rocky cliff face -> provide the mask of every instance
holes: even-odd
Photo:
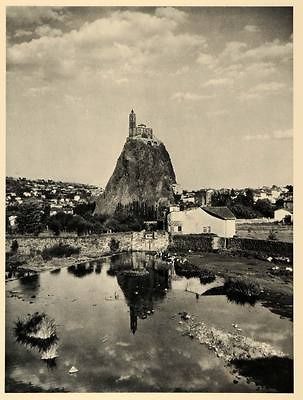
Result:
[[[154,207],[165,206],[174,200],[172,185],[176,182],[174,170],[168,153],[163,143],[159,142],[153,145],[149,144],[146,140],[132,139],[128,138],[119,157],[114,171],[107,185],[103,194],[97,199],[96,204],[95,214],[111,215],[120,207],[126,207],[132,204],[143,205],[149,207]]]

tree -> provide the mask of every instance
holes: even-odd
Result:
[[[239,204],[235,204],[229,208],[231,209],[231,210],[237,218],[241,218],[246,219],[256,218],[260,217],[260,213],[259,213],[251,207],[246,206],[240,203]]]
[[[248,207],[253,207],[254,203],[253,191],[251,189],[247,189],[244,193],[240,193],[235,200],[235,204],[241,204]]]
[[[42,222],[42,216],[41,209],[35,204],[32,203],[28,204],[22,204],[19,209],[17,217],[17,221],[18,229],[19,233],[24,234],[26,233],[37,234],[43,230],[45,226]]]
[[[110,240],[109,246],[112,253],[113,251],[113,253],[118,251],[119,249],[119,245],[120,245],[119,241],[114,238],[111,238],[111,242]]]
[[[287,188],[289,193],[293,193],[293,185],[286,185],[285,187]]]
[[[281,198],[280,198],[276,201],[275,206],[275,208],[278,209],[283,208],[284,204],[284,200]]]
[[[11,252],[13,253],[17,253],[19,246],[18,242],[15,238],[15,240],[13,240],[11,247]]]
[[[253,207],[254,203],[254,197],[252,189],[247,189],[245,192],[245,203],[247,204],[243,204],[250,207]]]
[[[264,217],[272,218],[274,213],[274,208],[268,199],[265,199],[261,200],[261,199],[257,201],[255,205],[255,209],[261,213]]]
[[[95,202],[91,203],[87,203],[89,204],[84,203],[76,205],[74,209],[74,214],[80,215],[80,216],[84,217],[87,215],[91,215],[93,212],[95,208]]]
[[[232,204],[232,200],[229,193],[225,192],[226,193],[222,193],[217,191],[218,192],[214,192],[212,196],[211,201],[212,206],[229,206]]]

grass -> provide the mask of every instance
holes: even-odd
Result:
[[[216,275],[211,271],[206,268],[200,267],[201,266],[196,266],[188,262],[186,262],[182,263],[177,261],[176,263],[175,261],[175,271],[177,275],[186,277],[187,279],[190,278],[195,277],[200,278],[200,282],[203,284],[211,283],[212,282],[216,279]]]

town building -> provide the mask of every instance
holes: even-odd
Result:
[[[274,211],[274,218],[275,220],[280,222],[283,221],[287,217],[289,218],[292,223],[293,221],[293,213],[290,211],[284,208],[281,208]]]
[[[168,214],[167,221],[168,232],[172,234],[208,234],[212,233],[224,238],[233,237],[235,234],[235,221],[236,219],[233,213],[226,207],[198,207],[182,211],[173,211]]]

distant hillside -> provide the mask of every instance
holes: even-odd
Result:
[[[152,145],[145,140],[128,138],[119,157],[114,171],[107,185],[103,194],[97,199],[96,204],[95,214],[109,215],[113,215],[119,207],[127,208],[134,204],[137,207],[153,207],[166,206],[173,201],[174,197],[172,189],[172,184],[176,183],[175,173],[168,153],[163,143],[159,142]]]

